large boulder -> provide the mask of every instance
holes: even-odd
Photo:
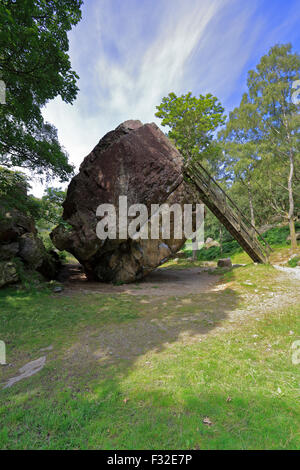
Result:
[[[164,239],[161,235],[159,239],[137,240],[130,238],[102,241],[97,237],[96,228],[99,219],[96,215],[97,206],[106,203],[113,204],[119,210],[119,196],[127,196],[128,207],[137,203],[146,205],[150,215],[152,204],[180,204],[201,202],[193,185],[185,181],[183,175],[183,160],[180,154],[168,139],[155,124],[143,124],[139,121],[126,121],[114,130],[105,135],[91,153],[84,159],[79,172],[72,180],[69,186],[66,199],[63,205],[64,209],[63,218],[66,222],[55,229],[51,235],[54,245],[61,250],[66,250],[73,254],[83,266],[89,279],[110,282],[130,282],[140,279],[165,261],[182,247],[186,239],[183,237],[179,239]]]
[[[20,236],[19,247],[19,256],[22,260],[26,266],[33,270],[37,271],[41,274],[47,279],[55,279],[60,267],[60,261],[58,255],[54,252],[48,253],[41,239],[37,237],[34,233],[27,233]]]
[[[19,243],[17,242],[11,242],[13,243],[8,243],[0,244],[0,260],[6,261],[11,259],[15,257],[19,251]]]

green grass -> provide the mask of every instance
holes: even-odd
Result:
[[[263,313],[259,310],[246,318],[238,316],[229,319],[228,314],[245,305],[244,294],[264,291],[269,294],[288,287],[277,280],[277,271],[270,266],[248,266],[227,272],[221,282],[229,285],[224,291],[204,293],[187,297],[151,300],[147,305],[142,302],[147,298],[141,296],[90,294],[55,295],[45,291],[19,292],[9,288],[0,292],[0,325],[1,337],[7,344],[8,360],[13,366],[1,367],[1,382],[17,373],[19,367],[43,354],[39,349],[53,344],[53,350],[47,354],[46,367],[36,375],[20,382],[10,389],[0,391],[0,449],[300,449],[299,365],[292,365],[291,345],[300,335],[300,307],[295,306]],[[168,328],[178,328],[177,336],[170,341],[155,334],[153,345],[143,344],[143,349],[129,360],[122,356],[117,360],[97,360],[83,352],[87,346],[92,350],[101,345],[101,335],[114,332],[117,341],[119,328],[123,335],[133,336],[138,344],[143,331],[140,326],[147,323],[165,321]],[[181,333],[189,332],[191,340],[181,341]],[[214,423],[209,427],[202,422],[207,417]],[[187,314],[190,322],[179,322]],[[223,330],[217,330],[214,326],[222,326]]]
[[[21,347],[31,351],[36,351],[45,345],[45,341],[52,343],[56,341],[58,345],[71,343],[83,326],[92,325],[96,327],[109,323],[116,323],[130,320],[138,317],[137,309],[129,309],[127,305],[132,303],[127,295],[114,296],[94,294],[87,295],[83,294],[69,296],[51,293],[46,289],[39,291],[32,290],[20,291],[11,288],[0,291],[0,315],[1,337],[12,351]]]
[[[260,264],[256,265],[249,264],[249,265],[244,266],[237,269],[233,269],[228,272],[224,274],[223,278],[225,282],[234,282],[238,290],[242,286],[252,287],[261,290],[267,289],[271,292],[275,292],[277,288],[281,287],[281,283],[278,279],[278,272],[273,266]]]
[[[290,267],[297,267],[299,265],[300,260],[300,256],[295,256],[297,257],[294,257],[288,261],[289,268]]]
[[[80,263],[78,261],[71,253],[65,252],[66,256],[65,261],[66,264],[76,264]]]
[[[202,267],[206,264],[201,261],[191,261],[187,259],[183,258],[175,259],[177,258],[173,259],[170,259],[165,263],[158,268],[161,269],[170,269],[170,268],[178,270],[191,268],[198,267]]]

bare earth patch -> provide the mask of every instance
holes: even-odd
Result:
[[[88,327],[82,334],[78,342],[67,352],[66,359],[72,368],[86,368],[87,363],[103,366],[124,361],[125,367],[142,356],[159,352],[172,347],[174,343],[190,344],[205,341],[208,335],[213,335],[230,330],[254,316],[258,322],[265,313],[300,302],[299,284],[284,273],[275,273],[274,291],[267,289],[263,284],[262,289],[254,289],[250,281],[245,282],[243,288],[237,288],[237,280],[226,282],[220,280],[220,276],[209,274],[205,268],[198,267],[178,270],[174,269],[158,269],[139,284],[116,286],[105,284],[87,282],[82,274],[77,274],[65,284],[65,295],[76,292],[87,293],[95,292],[141,296],[140,304],[147,307],[142,316],[134,321],[116,325],[112,324],[104,325],[97,331]]]
[[[157,269],[150,274],[145,279],[138,283],[117,285],[95,282],[89,282],[86,278],[79,265],[67,265],[61,276],[65,286],[65,291],[68,295],[71,291],[91,293],[115,294],[124,293],[132,295],[139,295],[160,296],[169,297],[175,295],[183,296],[207,291],[218,283],[220,276],[213,276],[208,273],[206,268],[199,267],[183,269]]]
[[[126,369],[140,357],[147,357],[173,347],[176,343],[186,345],[205,341],[208,336],[216,335],[237,328],[252,317],[259,321],[265,314],[300,302],[299,281],[290,277],[289,273],[272,270],[271,285],[266,285],[266,279],[256,287],[257,278],[251,279],[251,270],[246,275],[246,280],[242,279],[242,271],[235,269],[231,272],[232,278],[222,280],[220,275],[208,273],[206,268],[197,267],[182,269],[162,268],[155,271],[140,283],[118,286],[88,281],[78,265],[68,265],[65,270],[64,289],[62,293],[52,295],[62,297],[77,297],[76,302],[83,296],[88,300],[90,295],[97,294],[109,295],[118,299],[131,310],[133,308],[138,317],[121,323],[108,322],[98,326],[86,324],[76,338],[72,346],[63,352],[64,367],[69,370],[70,376],[84,375],[88,369],[97,377],[105,366],[122,363]],[[52,346],[39,351],[47,351],[47,362],[56,359],[57,355]],[[11,385],[20,380],[32,376],[20,369],[25,374],[11,379]],[[99,315],[109,313],[110,306],[101,306],[101,300],[99,306]],[[40,368],[34,369],[34,373],[39,372]],[[130,297],[135,300],[130,305]],[[258,271],[254,276],[259,276],[259,266]]]

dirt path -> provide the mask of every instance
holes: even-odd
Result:
[[[175,295],[178,296],[183,296],[191,294],[196,294],[210,290],[219,282],[220,276],[209,274],[208,269],[199,267],[183,269],[157,269],[143,280],[137,283],[131,284],[125,284],[118,286],[111,284],[92,282],[87,281],[86,277],[79,265],[66,265],[59,279],[64,283],[66,293],[68,294],[74,291],[78,292],[112,294],[124,293],[132,295],[142,295],[170,297]]]
[[[151,368],[151,359],[152,355],[173,347],[177,343],[185,345],[205,341],[210,336],[238,328],[251,318],[259,321],[266,313],[289,306],[300,304],[299,280],[290,276],[290,270],[278,270],[268,287],[266,278],[260,289],[256,289],[252,282],[246,281],[241,285],[239,281],[240,275],[233,276],[230,282],[222,282],[219,275],[210,274],[207,269],[197,267],[184,269],[168,268],[158,269],[140,283],[118,286],[93,282],[88,282],[79,265],[68,265],[60,275],[65,287],[62,295],[90,294],[99,293],[114,295],[125,294],[119,301],[126,303],[131,296],[134,300],[129,306],[137,316],[130,321],[118,323],[108,323],[100,326],[86,325],[81,331],[72,346],[64,351],[63,356],[64,367],[70,372],[70,377],[77,376],[86,374],[87,369],[95,377],[104,373],[106,365],[121,364],[126,369],[142,357],[145,362],[145,367]],[[51,347],[39,351],[39,354],[47,349],[47,361],[56,357],[56,351]],[[107,311],[110,307],[104,305],[103,310]],[[99,315],[101,315],[101,300],[99,306]],[[23,367],[19,372],[26,372]]]
[[[300,281],[300,267],[293,268],[283,267],[278,265],[274,265],[274,267],[280,271],[284,272],[285,273],[292,278],[297,279]]]
[[[220,276],[210,274],[204,268],[190,268],[186,269],[159,269],[138,285],[115,286],[88,282],[83,278],[79,280],[76,276],[66,284],[66,294],[74,290],[82,292],[124,293],[139,296],[147,296],[138,300],[143,304],[150,304],[147,312],[132,322],[117,325],[109,324],[96,331],[91,328],[83,332],[79,341],[69,350],[66,358],[72,368],[76,364],[76,369],[97,363],[101,365],[117,363],[124,361],[129,364],[135,361],[138,357],[158,352],[171,347],[175,343],[189,344],[205,340],[208,336],[231,329],[245,322],[251,317],[258,321],[265,314],[300,302],[300,292],[297,280],[289,278],[289,273],[278,272],[278,280],[282,288],[277,287],[272,291],[260,292],[252,290],[240,291],[229,283],[220,283]]]

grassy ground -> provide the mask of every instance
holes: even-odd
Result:
[[[272,247],[272,251],[270,254],[269,262],[272,264],[278,264],[282,263],[288,266],[288,260],[290,256],[292,256],[293,252],[291,249],[290,245],[282,244],[273,244]],[[247,254],[243,251],[244,252],[234,254],[232,258],[232,262],[238,264],[248,264],[253,262]],[[300,245],[296,253],[300,255]]]
[[[47,360],[44,369],[36,375],[0,392],[0,449],[7,449],[233,449],[300,449],[299,367],[291,361],[291,345],[300,335],[300,310],[295,283],[279,277],[278,272],[270,266],[249,265],[226,273],[214,290],[189,297],[153,298],[142,296],[90,294],[53,294],[47,290],[31,291],[2,290],[0,294],[0,339],[6,341],[8,365],[0,369],[2,382],[15,375],[22,365],[46,353]],[[44,353],[39,350],[50,345],[54,348]]]
[[[289,245],[272,245],[272,251],[270,254],[270,258],[269,260],[270,264],[282,264],[288,266],[288,261],[293,253]],[[230,257],[233,264],[253,264],[253,262],[250,258],[245,251],[240,250],[239,252],[230,252],[226,254],[226,257]],[[171,267],[177,269],[185,269],[191,265],[191,262],[189,258],[174,258],[177,260],[171,259],[163,265],[163,268],[167,267]],[[211,259],[206,259],[198,260],[192,263],[194,266],[205,267],[212,267],[216,266],[219,257]],[[296,253],[300,256],[300,245]],[[187,256],[191,253],[187,252]],[[204,258],[206,257],[203,254],[202,256]]]

